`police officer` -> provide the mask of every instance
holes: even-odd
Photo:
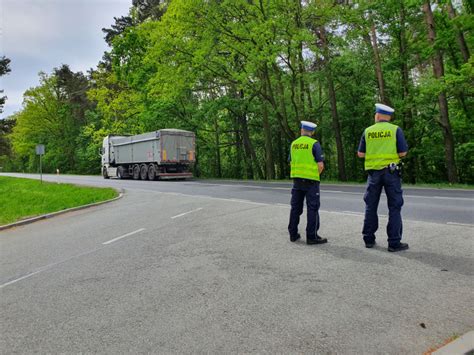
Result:
[[[394,109],[382,104],[376,104],[375,124],[365,129],[358,148],[358,156],[365,159],[365,169],[368,173],[367,187],[364,198],[366,204],[364,224],[362,233],[366,248],[374,247],[376,238],[375,234],[378,228],[378,219],[377,210],[381,193],[383,187],[386,193],[389,211],[387,230],[388,240],[388,252],[395,252],[408,249],[408,244],[401,242],[402,236],[402,227],[401,210],[403,202],[399,164],[402,157],[406,156],[408,148],[403,132],[400,127],[390,123]]]
[[[320,175],[324,168],[323,156],[321,147],[319,143],[316,139],[311,138],[317,125],[307,121],[301,121],[301,136],[292,142],[290,152],[291,173],[290,175],[293,180],[293,184],[291,202],[291,210],[288,228],[291,242],[295,242],[301,237],[298,231],[298,226],[301,215],[303,211],[303,204],[306,197],[307,213],[306,240],[306,244],[322,244],[327,242],[327,238],[322,238],[316,233],[319,229],[320,186]]]

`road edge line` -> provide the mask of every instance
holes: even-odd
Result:
[[[471,353],[474,349],[474,330],[472,330],[450,342],[444,345],[429,354],[436,355],[454,355],[452,354],[461,355]]]
[[[115,201],[123,197],[124,193],[124,189],[120,188],[121,189],[114,189],[119,192],[118,196],[112,199],[74,207],[38,216],[15,222],[5,225],[0,225],[0,231],[24,225],[30,224],[37,221],[50,218],[70,212],[76,211],[88,208],[97,206]]]

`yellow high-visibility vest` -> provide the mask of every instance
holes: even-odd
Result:
[[[313,145],[318,141],[314,139],[307,136],[302,136],[292,142],[291,147],[291,172],[290,174],[291,178],[303,178],[318,181],[320,181],[318,166],[317,162],[316,162],[312,152]]]
[[[366,154],[365,157],[365,170],[380,170],[388,166],[389,164],[394,163],[398,164],[400,160],[397,150],[397,144],[396,135],[398,127],[395,125],[388,122],[379,122],[365,129]]]

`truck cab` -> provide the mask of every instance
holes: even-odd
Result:
[[[102,145],[100,152],[101,158],[102,174],[104,178],[108,178],[111,176],[116,176],[116,167],[114,166],[115,162],[115,154],[114,147],[112,143],[112,138],[124,138],[127,136],[109,135],[104,137]]]

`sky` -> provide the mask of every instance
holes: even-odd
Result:
[[[109,28],[114,22],[113,18],[127,15],[133,0],[0,0],[0,57],[5,56],[11,60],[9,74],[0,77],[0,88],[8,98],[0,118],[4,118],[21,109],[22,95],[28,89],[39,85],[39,78],[38,73],[42,71],[50,74],[54,68],[59,67],[63,64],[68,64],[73,72],[81,71],[85,72],[91,68],[95,68],[102,57],[104,51],[108,49],[101,29],[105,27]]]

